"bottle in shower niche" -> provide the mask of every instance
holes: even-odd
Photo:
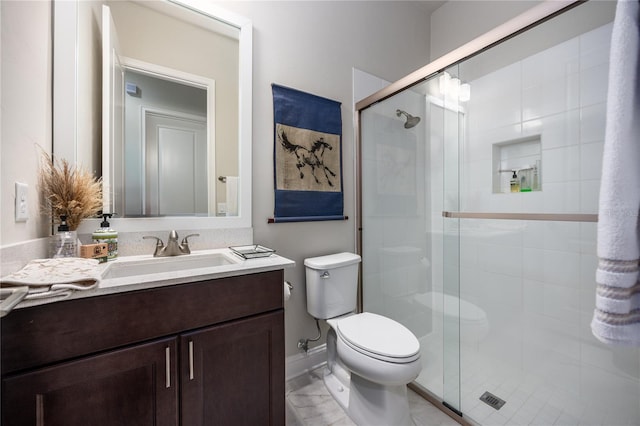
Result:
[[[110,228],[110,224],[107,219],[112,217],[112,214],[105,213],[101,216],[103,216],[103,220],[100,225],[101,227],[92,233],[92,239],[94,243],[106,243],[108,252],[107,257],[107,261],[115,260],[118,255],[118,232]]]
[[[520,192],[520,182],[516,172],[514,169],[510,182],[510,190],[512,193],[516,192]]]
[[[67,217],[61,214],[60,218],[61,222],[57,229],[57,233],[51,237],[51,255],[53,258],[76,257],[78,248],[77,241],[77,235],[76,231],[70,231],[67,222]]]
[[[538,191],[541,189],[540,186],[540,160],[536,160],[533,171],[533,175],[532,190],[534,191]]]

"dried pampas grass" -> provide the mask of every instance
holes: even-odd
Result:
[[[51,215],[54,223],[60,223],[60,215],[65,215],[70,230],[76,230],[82,220],[86,218],[96,216],[102,209],[102,188],[101,179],[97,179],[86,170],[72,166],[64,159],[55,161],[43,150],[39,179],[39,183],[44,199],[42,210],[44,214]]]

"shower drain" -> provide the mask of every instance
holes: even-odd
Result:
[[[479,399],[488,405],[497,410],[498,410],[507,402],[487,391],[479,398]]]

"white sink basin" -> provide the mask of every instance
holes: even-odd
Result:
[[[123,278],[142,275],[187,271],[202,269],[208,269],[239,263],[239,259],[236,259],[224,253],[208,253],[210,254],[190,255],[168,257],[148,258],[137,260],[132,260],[116,261],[108,265],[102,275],[102,279],[110,279]],[[196,270],[194,275],[198,273]]]

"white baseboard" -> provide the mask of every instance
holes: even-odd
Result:
[[[316,347],[312,348],[306,353],[301,353],[289,356],[285,361],[285,375],[287,381],[291,379],[306,373],[320,367],[326,363],[326,344],[323,344]]]

